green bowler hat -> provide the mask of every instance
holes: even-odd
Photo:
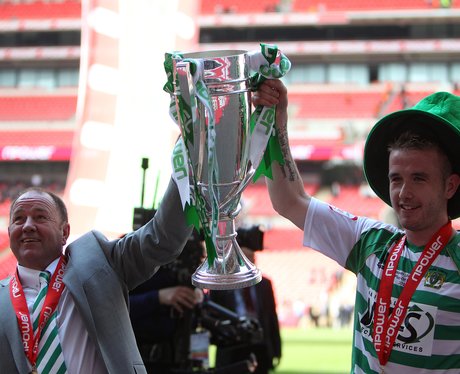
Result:
[[[460,97],[447,92],[437,92],[426,97],[411,108],[394,112],[384,117],[377,122],[368,135],[364,149],[363,165],[365,176],[371,188],[384,202],[391,206],[389,191],[388,173],[389,169],[389,155],[387,147],[399,134],[410,128],[415,128],[419,131],[425,132],[438,141],[449,157],[455,173],[460,174]],[[448,202],[448,214],[452,220],[460,216],[460,188]]]

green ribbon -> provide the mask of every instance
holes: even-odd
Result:
[[[251,78],[251,86],[254,91],[267,79],[278,79],[284,76],[290,70],[291,64],[288,58],[279,51],[277,46],[275,45],[261,43],[261,52],[267,63],[268,64],[261,64],[257,72]],[[275,127],[273,126],[273,130],[268,141],[263,157],[257,168],[253,177],[253,182],[257,181],[260,176],[264,175],[272,180],[273,174],[271,167],[274,161],[278,162],[280,165],[284,165],[284,160]],[[251,134],[260,118],[263,107],[258,105],[251,117]],[[276,120],[273,114],[273,124]]]
[[[194,226],[198,231],[202,229],[206,245],[208,263],[211,267],[213,263],[217,258],[216,246],[215,242],[219,212],[218,201],[214,186],[217,182],[218,178],[217,163],[215,147],[215,127],[211,101],[207,87],[201,79],[197,79],[193,87],[196,91],[190,93],[190,105],[187,104],[181,95],[176,95],[174,100],[174,88],[173,59],[181,60],[185,62],[189,62],[190,72],[193,77],[196,73],[198,69],[196,61],[192,59],[183,59],[182,54],[172,53],[166,53],[164,65],[168,80],[162,89],[171,95],[170,110],[170,115],[173,119],[180,127],[187,161],[187,166],[190,172],[193,173],[193,169],[190,164],[191,160],[187,144],[193,144],[193,129],[199,127],[197,96],[206,109],[208,114],[208,180],[210,196],[210,202],[212,207],[210,224],[209,224],[205,208],[206,202],[199,192],[197,181],[194,177],[188,179],[189,183],[191,179],[193,184],[189,186],[191,199],[185,203],[184,208],[187,223]]]

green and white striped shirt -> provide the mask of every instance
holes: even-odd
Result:
[[[381,275],[390,246],[405,233],[394,226],[363,217],[357,217],[318,200],[312,198],[306,219],[304,231],[304,245],[312,248],[335,260],[341,265],[357,275],[357,286],[354,316],[354,330],[351,372],[357,374],[381,373],[383,368],[385,373],[423,374],[430,373],[460,373],[460,234],[455,236],[441,252],[429,269],[413,294],[387,364],[382,368],[379,363],[372,341],[374,308]],[[424,248],[411,245],[407,241],[399,262],[392,293],[391,308],[393,307],[405,284],[408,277]]]

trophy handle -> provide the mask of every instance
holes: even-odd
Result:
[[[255,169],[251,166],[242,181],[239,185],[236,192],[238,194],[242,193],[251,180],[253,176],[255,173]]]
[[[234,202],[235,196],[240,196],[243,191],[250,182],[255,172],[255,169],[251,166],[242,181],[235,186],[234,190],[231,190],[229,194],[226,196],[228,196],[222,203],[219,208],[221,209],[225,209],[229,203]],[[233,214],[236,216],[237,214],[238,213]]]

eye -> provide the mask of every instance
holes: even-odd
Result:
[[[390,183],[394,184],[400,182],[401,180],[402,179],[398,176],[390,176],[389,179]]]
[[[43,214],[40,214],[35,217],[35,218],[37,222],[44,222],[48,220],[48,216],[47,216]]]
[[[25,216],[21,215],[14,215],[12,218],[12,222],[18,224],[19,224],[25,221]]]

